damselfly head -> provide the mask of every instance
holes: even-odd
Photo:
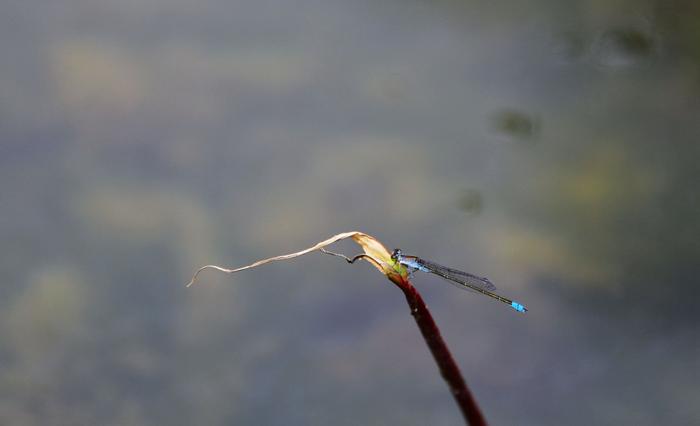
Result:
[[[392,260],[397,261],[402,255],[402,254],[401,250],[397,248],[396,250],[395,248],[392,254],[391,257]]]

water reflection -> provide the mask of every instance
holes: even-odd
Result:
[[[505,109],[493,114],[492,119],[493,127],[498,131],[515,139],[524,140],[532,140],[538,136],[541,126],[539,117],[532,115],[513,109]]]
[[[483,198],[481,192],[475,189],[467,189],[462,191],[459,197],[458,202],[459,207],[470,216],[474,216],[479,215],[484,207],[484,203]]]
[[[655,53],[658,48],[658,43],[652,33],[638,28],[615,28],[607,31],[600,37],[594,47],[595,57],[599,64],[614,68],[630,67],[634,65],[639,65],[650,58]]]

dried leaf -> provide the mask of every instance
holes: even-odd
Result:
[[[191,280],[187,285],[187,288],[194,284],[199,274],[206,269],[213,269],[229,274],[257,267],[274,261],[287,260],[295,258],[323,248],[344,239],[351,238],[361,247],[366,255],[362,258],[368,261],[383,273],[389,277],[396,275],[402,275],[406,272],[391,259],[391,253],[375,238],[367,234],[355,231],[338,234],[311,247],[294,253],[277,256],[257,261],[252,264],[233,269],[223,267],[215,265],[207,265],[202,267],[197,270]]]

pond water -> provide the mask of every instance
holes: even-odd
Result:
[[[414,277],[481,407],[491,424],[546,425],[683,425],[700,423],[699,259],[700,211],[700,5],[687,1],[600,2],[411,0],[407,1],[115,1],[59,0],[50,2],[9,2],[0,8],[0,232],[2,285],[0,289],[0,423],[6,424],[451,425],[463,421],[398,290],[371,266],[316,254],[231,276],[208,271],[192,289],[183,287],[197,267],[207,264],[238,266],[266,257],[296,251],[343,231],[359,230],[374,235],[388,247],[491,278],[502,294],[529,307],[526,315],[419,273]],[[358,247],[340,242],[333,250],[355,255]]]

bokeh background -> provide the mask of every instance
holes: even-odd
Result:
[[[489,421],[499,425],[687,425],[700,423],[700,318],[698,280],[700,273],[700,3],[692,0],[579,1],[275,0],[8,1],[0,4],[0,343],[0,423],[10,425],[386,425],[454,425],[462,419],[422,340],[400,292],[368,264],[351,265],[320,253],[233,276],[207,272],[195,288],[184,288],[194,269],[206,263],[234,266],[307,247],[340,231],[361,230],[407,252],[492,278],[501,293],[529,306],[527,315],[424,275],[415,278]],[[352,243],[335,248],[354,255]]]

